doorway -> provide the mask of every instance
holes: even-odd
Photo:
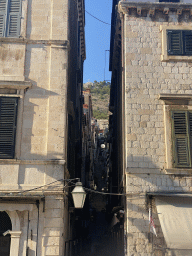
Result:
[[[5,236],[2,234],[8,230],[12,230],[12,225],[11,220],[8,214],[4,211],[0,211],[0,255],[6,256],[10,256],[10,248],[11,236],[8,234]]]

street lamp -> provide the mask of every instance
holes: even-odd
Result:
[[[77,182],[75,187],[71,193],[72,193],[72,195],[74,203],[75,208],[83,208],[86,196],[86,193],[82,186],[82,183],[81,182]]]

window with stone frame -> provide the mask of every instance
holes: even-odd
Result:
[[[20,33],[21,19],[21,0],[0,0],[0,37],[19,37]]]
[[[172,25],[168,24],[170,25],[160,25],[160,30],[162,34],[162,48],[161,61],[192,61],[192,30],[190,25],[189,24],[181,25]]]
[[[15,155],[15,145],[16,131],[17,117],[18,101],[18,97],[0,97],[0,159],[13,159]]]
[[[191,56],[192,54],[192,30],[167,30],[167,49],[168,55],[172,55],[183,56],[181,55]]]
[[[172,111],[171,115],[172,119],[172,131],[173,151],[173,167],[180,167],[187,168],[192,167],[192,111]]]

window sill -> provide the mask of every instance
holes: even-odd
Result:
[[[163,54],[165,55],[161,55],[161,61],[183,61],[192,62],[192,56],[178,56]]]
[[[182,175],[191,175],[192,173],[192,167],[190,168],[175,168],[165,169],[166,173],[167,174]]]

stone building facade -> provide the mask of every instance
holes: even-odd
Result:
[[[70,229],[70,220],[68,212],[68,202],[67,191],[63,188],[68,186],[65,180],[70,178],[71,166],[68,165],[68,150],[69,146],[68,139],[68,118],[82,105],[75,106],[81,98],[82,76],[82,66],[85,58],[84,35],[84,1],[50,0],[39,1],[35,0],[1,0],[0,5],[0,142],[0,242],[0,254],[5,256],[60,255],[68,255],[69,247],[68,241],[73,238]],[[76,102],[68,97],[71,90],[75,91]],[[73,137],[74,133],[69,134]]]
[[[116,161],[112,155],[114,183],[114,192],[126,193],[126,197],[120,196],[118,203],[124,205],[125,212],[124,227],[125,250],[123,255],[192,255],[191,238],[192,228],[190,222],[192,216],[191,203],[192,182],[191,169],[191,131],[192,91],[191,83],[192,79],[192,29],[192,6],[190,1],[150,1],[135,2],[131,1],[114,1],[112,21],[111,44],[111,61],[112,79],[110,109],[113,113],[112,128],[113,143],[116,147]],[[115,192],[115,186],[119,188]]]

